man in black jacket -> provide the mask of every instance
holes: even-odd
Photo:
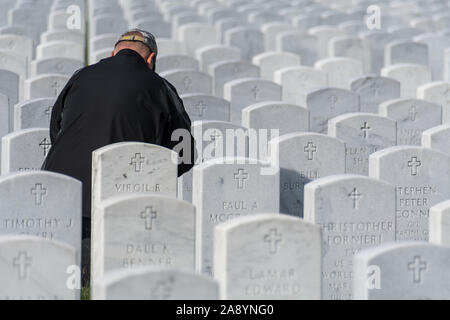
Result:
[[[155,38],[148,32],[135,29],[124,34],[118,41],[110,58],[76,72],[68,82],[53,107],[50,128],[52,147],[41,169],[68,175],[83,182],[83,239],[90,238],[92,152],[102,147],[119,142],[141,142],[160,145],[173,150],[180,142],[171,140],[172,133],[178,129],[186,129],[191,140],[182,142],[190,144],[190,150],[194,151],[194,139],[190,133],[191,122],[177,93],[175,88],[155,72],[157,49]],[[178,165],[179,177],[193,167],[194,159],[193,153],[189,162]]]

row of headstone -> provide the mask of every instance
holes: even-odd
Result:
[[[442,67],[444,59],[444,52],[449,40],[443,35],[433,36],[422,30],[409,27],[396,26],[388,29],[386,33],[367,31],[358,36],[349,36],[348,33],[364,31],[364,28],[344,30],[348,27],[355,25],[355,21],[343,22],[341,27],[337,29],[332,27],[329,20],[323,25],[316,21],[319,26],[310,28],[306,34],[296,22],[288,23],[269,19],[266,24],[262,24],[260,28],[255,27],[240,16],[238,7],[233,18],[227,15],[217,21],[215,26],[208,25],[209,21],[203,17],[201,13],[207,14],[208,9],[214,9],[214,3],[204,10],[198,7],[198,12],[192,7],[183,3],[175,4],[169,9],[160,7],[161,13],[155,8],[141,6],[150,13],[147,22],[134,18],[138,9],[131,4],[123,3],[126,12],[130,22],[133,26],[144,27],[150,26],[154,29],[163,28],[170,31],[170,27],[162,27],[168,19],[172,19],[172,34],[155,34],[162,38],[171,38],[186,45],[186,52],[193,55],[195,48],[199,49],[203,46],[217,45],[219,40],[228,46],[234,46],[243,50],[243,59],[249,61],[257,54],[266,51],[279,50],[300,55],[304,64],[310,66],[320,58],[343,56],[358,59],[365,72],[379,72],[384,63],[384,50],[385,46],[381,45],[383,51],[375,50],[374,45],[380,47],[380,42],[386,45],[386,64],[416,62],[428,65],[432,68],[435,81],[442,78]],[[409,51],[407,55],[401,55],[403,48]],[[363,15],[358,17],[362,25]],[[432,52],[428,61],[428,51]],[[425,55],[421,56],[423,47]],[[266,41],[272,44],[265,46]],[[218,30],[214,36],[214,28]],[[172,54],[179,53],[175,50]],[[293,27],[298,30],[292,31]],[[401,45],[396,44],[400,41]]]
[[[303,132],[284,133],[281,137],[270,142],[269,147],[272,152],[272,162],[280,164],[282,180],[280,184],[281,204],[282,212],[287,213],[297,212],[302,217],[302,187],[307,181],[332,174],[345,173],[369,174],[369,157],[372,153],[395,145],[396,136],[395,123],[391,120],[379,116],[367,114],[348,114],[333,119],[329,122],[331,131],[329,137],[318,134]],[[39,170],[40,166],[48,152],[51,146],[48,135],[48,129],[28,129],[4,137],[2,145],[3,150],[2,173]],[[193,131],[198,141],[203,141],[203,145],[198,144],[198,153],[206,156],[202,161],[224,156],[223,151],[228,144],[227,130],[231,130],[233,134],[230,139],[237,139],[232,151],[234,156],[249,156],[249,142],[244,142],[244,147],[239,146],[242,137],[236,135],[237,129],[241,130],[244,138],[249,139],[245,127],[237,127],[225,122],[196,122],[193,127]],[[446,140],[442,140],[449,128],[431,128],[423,134],[423,146],[439,150],[446,151]],[[129,163],[138,161],[136,170],[140,169],[145,158],[142,154],[142,145],[138,144],[133,147],[140,156],[131,159]],[[280,104],[263,104],[261,112],[268,112],[271,108],[280,109]],[[328,163],[325,159],[332,150],[336,150],[335,156],[330,159],[338,159],[342,162]],[[170,184],[164,192],[173,196],[176,194],[176,187]],[[297,113],[299,118],[305,111],[298,107],[291,106],[293,114]],[[191,196],[185,194],[184,186],[181,192],[181,198],[191,201]],[[160,190],[161,186],[145,186],[150,190]],[[183,176],[183,181],[192,180],[191,175]],[[205,152],[209,144],[213,148],[212,152]],[[322,149],[327,150],[323,157],[319,156]],[[124,144],[124,147],[132,148],[131,144]],[[325,144],[334,143],[333,148]],[[109,189],[114,191],[114,186],[110,185]],[[167,162],[172,158],[166,155]],[[280,110],[285,112],[289,106]],[[191,185],[185,181],[184,185]],[[98,197],[103,200],[103,195]]]
[[[429,149],[410,147],[394,147],[371,155],[370,160],[373,165],[370,170],[371,178],[360,176],[336,176],[317,180],[305,186],[305,219],[324,226],[325,231],[338,233],[329,235],[325,232],[330,245],[342,246],[343,251],[333,250],[337,257],[330,257],[330,261],[339,258],[344,269],[352,265],[343,258],[351,259],[348,239],[355,241],[356,251],[362,248],[362,244],[372,246],[395,240],[428,240],[428,212],[430,207],[448,198],[450,189],[449,165],[448,156]],[[214,269],[212,262],[212,231],[214,226],[237,216],[266,212],[278,212],[278,172],[266,176],[261,174],[262,164],[248,164],[224,163],[216,159],[195,167],[193,176],[194,184],[193,202],[197,210],[196,244],[197,248],[197,269],[209,275]],[[94,230],[99,230],[104,240],[108,239],[106,230],[113,236],[118,233],[117,226],[123,226],[131,217],[130,225],[144,218],[147,232],[157,226],[158,213],[157,204],[152,206],[139,205],[142,209],[133,207],[139,202],[136,196],[133,202],[132,197],[118,197],[101,203],[94,213],[98,222],[94,223]],[[116,182],[114,188],[120,192],[152,192],[156,190],[141,184],[117,185],[117,177],[128,177],[138,171],[144,177],[146,170],[151,169],[144,155],[118,145],[116,151],[129,154],[130,160],[123,160],[123,166],[112,160],[115,165],[107,165],[95,170],[109,173],[108,178]],[[334,286],[340,287],[330,297],[350,298],[349,292],[341,288],[351,289],[348,283],[340,286],[334,282],[326,288]],[[110,251],[113,258],[128,266],[130,262],[122,256],[115,256],[113,248],[118,243],[112,242]],[[114,211],[124,213],[128,208],[139,213],[134,216],[114,215]],[[101,219],[106,219],[106,212],[110,213],[110,220],[118,219],[115,229],[114,224],[101,223]],[[93,255],[93,259],[100,259],[108,250],[104,247]],[[327,218],[325,214],[358,213],[340,218],[331,216]],[[151,196],[140,197],[150,203],[154,201]],[[110,175],[112,169],[105,171],[109,168],[117,168],[118,174]],[[193,214],[189,232],[193,238]],[[128,249],[133,252],[133,240],[128,243]],[[96,241],[100,246],[108,246],[107,242]],[[366,216],[368,220],[360,223],[361,216]],[[100,184],[100,189],[112,187],[108,185]],[[145,230],[144,226],[141,222],[136,227]],[[190,245],[186,240],[188,236],[184,234],[185,244]],[[129,159],[124,156],[118,156],[117,159]],[[135,231],[131,236],[138,236],[139,232]],[[171,199],[167,201],[174,203],[179,200]],[[176,241],[177,237],[173,236],[169,239]],[[128,168],[129,173],[124,173],[124,168]],[[265,190],[260,195],[256,190]],[[330,267],[335,266],[335,262],[330,262]],[[351,221],[352,217],[358,217],[356,221]],[[360,233],[371,232],[368,236]],[[191,260],[189,268],[194,268]],[[370,203],[376,200],[377,206]],[[170,228],[163,231],[171,233]],[[170,252],[168,243],[166,253]],[[268,199],[267,194],[275,197]],[[119,246],[118,251],[125,253]],[[180,202],[188,207],[188,203]],[[152,180],[147,176],[147,182]],[[273,191],[268,191],[271,185]],[[338,223],[340,229],[335,229]],[[391,164],[398,164],[398,168]],[[154,244],[152,249],[157,250]]]
[[[0,194],[2,206],[0,233],[1,277],[0,300],[80,299],[81,222],[81,182],[58,174],[39,172],[40,166],[50,147],[48,128],[48,119],[54,99],[65,84],[67,77],[84,65],[83,31],[84,27],[84,1],[74,0],[12,1],[6,0],[0,4],[0,42],[2,49],[0,53],[0,77],[1,137],[6,136],[2,141],[2,174],[19,173],[2,176]],[[16,130],[24,130],[6,135],[14,130],[14,119],[18,120]],[[80,30],[69,30],[69,26]],[[4,21],[4,12],[8,17]]]
[[[88,58],[89,64],[93,64],[101,60],[110,56],[114,45],[122,34],[128,29],[128,24],[122,8],[117,0],[109,1],[97,1],[90,1],[89,12],[89,26],[90,26],[88,35],[89,49]]]
[[[353,224],[340,221],[316,225],[300,219],[276,214],[265,214],[239,218],[219,225],[215,228],[215,281],[207,277],[164,266],[159,263],[148,263],[147,267],[130,265],[121,270],[110,271],[95,283],[93,289],[93,299],[138,299],[161,300],[183,299],[190,300],[239,299],[262,300],[273,299],[330,299],[345,298],[352,293],[354,299],[448,299],[450,292],[446,285],[449,275],[447,267],[450,257],[450,248],[438,245],[416,242],[389,243],[361,251],[361,243],[370,244],[380,241],[389,241],[388,236],[392,231],[392,221],[387,220],[382,222],[364,221]],[[1,236],[0,241],[2,280],[1,299],[79,299],[78,257],[74,248],[62,242],[29,236]],[[346,243],[355,242],[357,250],[348,246],[331,254],[327,248],[331,245],[338,249],[339,236]],[[157,230],[176,222],[166,221],[152,224],[149,233],[158,234]],[[437,219],[445,218],[442,210],[448,210],[448,202],[433,208]],[[449,226],[436,221],[437,236]],[[146,256],[153,258],[155,249],[153,245]],[[351,277],[349,270],[353,270],[353,283],[347,279]],[[176,258],[181,252],[175,250],[171,252]],[[354,267],[348,256],[354,255]],[[328,191],[337,191],[330,184]],[[332,289],[323,291],[324,284]],[[359,231],[358,237],[350,234]],[[372,235],[364,234],[370,230]],[[242,249],[243,241],[247,245]],[[328,281],[326,275],[333,279]],[[42,253],[45,249],[45,260]]]
[[[330,89],[320,90],[307,94],[306,101],[307,110],[299,107],[291,106],[292,110],[298,113],[298,118],[289,117],[292,126],[286,126],[286,122],[281,118],[286,116],[285,109],[280,109],[284,104],[277,102],[264,102],[257,104],[258,100],[281,100],[274,92],[271,99],[268,89],[274,84],[260,80],[239,80],[230,82],[226,87],[234,90],[236,98],[229,108],[227,101],[205,95],[190,94],[185,97],[186,108],[193,120],[209,119],[227,121],[232,120],[234,114],[234,122],[253,129],[279,129],[283,121],[283,134],[294,132],[309,131],[329,134],[335,137],[339,137],[340,133],[336,132],[336,122],[342,123],[346,118],[353,119],[362,125],[354,124],[355,130],[361,129],[362,135],[353,136],[347,132],[347,138],[341,135],[341,139],[350,144],[349,140],[359,136],[365,139],[359,144],[367,145],[371,143],[366,139],[377,136],[370,133],[377,130],[376,126],[371,127],[368,120],[377,116],[368,114],[347,114],[341,119],[332,117],[351,112],[357,112],[364,108],[369,109],[370,102],[364,97],[372,95],[379,95],[385,92],[389,95],[392,89],[382,89],[384,79],[365,78],[360,80],[363,84],[355,88],[359,94],[359,102],[356,94],[340,89]],[[422,132],[442,124],[441,107],[425,100],[406,99],[384,101],[380,106],[379,111],[380,115],[387,117],[386,121],[393,120],[397,121],[396,137],[391,137],[390,145],[420,145]],[[41,99],[31,100],[15,107],[15,130],[31,128],[48,127],[51,113],[51,105],[54,99]],[[419,96],[441,103],[445,103],[445,92],[439,91],[449,89],[446,83],[433,83],[419,88]],[[40,165],[48,150],[47,144],[41,157],[31,157],[25,160]],[[27,136],[28,132],[17,132],[4,139],[10,140],[22,135]],[[346,172],[365,173],[368,169],[348,169]],[[346,102],[345,96],[353,98],[353,106]],[[261,98],[260,87],[264,90],[266,98]],[[11,158],[13,149],[3,157]],[[326,101],[329,106],[325,109],[318,109],[326,105],[321,100]],[[58,85],[58,78],[53,77],[54,85]],[[367,155],[381,147],[373,147]],[[55,86],[54,90],[58,91],[61,86]],[[48,75],[43,81],[52,78]],[[245,117],[240,121],[238,115]],[[268,109],[269,105],[273,105],[272,110]],[[25,148],[18,154],[23,155]],[[219,108],[220,104],[224,105],[223,109]],[[379,102],[386,98],[378,98]],[[330,119],[330,127],[326,125]],[[38,92],[40,87],[35,85]],[[354,161],[368,161],[363,159]],[[381,130],[386,134],[390,132]],[[3,148],[9,148],[7,144]],[[387,84],[391,81],[386,79]],[[310,112],[309,117],[306,110]]]
[[[84,1],[55,1],[49,11],[45,14],[45,5],[34,10],[42,12],[42,17],[34,11],[37,25],[33,25],[30,16],[35,4],[29,8],[20,6],[10,12],[13,27],[16,23],[20,27],[33,28],[33,32],[37,32],[37,39],[10,29],[0,33],[0,43],[4,44],[2,47],[0,68],[16,73],[20,76],[21,88],[25,79],[45,74],[57,74],[70,75],[84,64],[84,19],[82,15],[84,8]],[[20,98],[24,97],[22,92]]]
[[[193,223],[194,211],[192,204],[176,199],[176,167],[172,162],[172,152],[140,144],[107,147],[94,154],[94,236],[98,245],[92,259],[97,279],[109,270],[137,265],[156,254],[157,265],[174,263],[182,269],[197,270],[220,278],[222,283],[231,283],[221,288],[221,294],[232,297],[236,294],[232,290],[242,282],[247,296],[280,297],[281,288],[272,282],[247,284],[255,274],[286,275],[273,258],[285,236],[276,230],[255,238],[255,247],[263,238],[270,250],[259,257],[267,262],[269,270],[255,269],[241,281],[242,269],[253,262],[245,259],[251,254],[234,257],[236,250],[226,251],[237,244],[233,242],[221,243],[223,250],[213,250],[213,226],[237,216],[267,212],[276,213],[281,212],[301,216],[305,207],[305,218],[322,225],[328,241],[323,252],[324,281],[311,283],[310,293],[317,293],[321,285],[326,287],[321,293],[328,298],[347,298],[352,296],[350,276],[352,254],[362,248],[394,239],[426,240],[428,236],[427,222],[429,207],[448,198],[448,157],[436,151],[422,148],[388,147],[398,144],[421,144],[446,149],[435,132],[422,135],[422,131],[442,124],[442,108],[446,117],[446,88],[432,83],[419,88],[417,97],[434,103],[415,99],[417,87],[430,82],[436,68],[427,71],[426,60],[397,61],[383,69],[382,74],[397,79],[380,85],[371,77],[348,84],[350,80],[367,72],[365,51],[358,48],[360,40],[347,36],[331,39],[333,54],[345,56],[328,58],[308,52],[307,39],[301,32],[287,32],[281,37],[283,46],[288,46],[295,39],[305,39],[302,45],[282,54],[264,54],[266,39],[257,27],[244,27],[238,20],[222,24],[222,31],[216,32],[203,21],[190,21],[192,15],[161,0],[143,6],[149,9],[157,8],[164,19],[171,19],[175,40],[184,45],[185,53],[200,60],[186,59],[190,67],[165,73],[190,103],[188,109],[202,121],[206,115],[216,121],[232,121],[237,129],[280,129],[282,136],[270,144],[270,155],[275,158],[275,150],[282,150],[279,160],[281,169],[269,175],[260,175],[264,164],[222,164],[218,153],[207,157],[194,169],[192,201],[197,209],[197,226]],[[117,31],[124,21],[140,20],[137,13],[143,8],[139,2],[115,4],[103,0],[93,2],[90,13],[93,23],[91,37]],[[15,161],[32,146],[35,150],[47,152],[49,144],[23,133],[6,138],[5,170],[36,170],[34,164]],[[314,71],[324,79],[325,84],[310,88],[289,104],[281,103],[290,74],[276,71],[275,66],[291,71]],[[24,87],[27,98],[51,97],[59,92],[50,83],[56,76],[50,75],[38,79],[38,83],[27,79]],[[173,243],[164,243],[158,239],[174,234],[167,214],[161,218],[159,206],[185,212],[184,235],[169,236]],[[405,260],[405,275],[413,273],[414,284],[423,283],[424,260],[435,258],[419,250],[419,259]],[[323,170],[308,166],[310,161],[326,159],[318,158],[324,148],[314,142],[320,138],[328,143],[325,158],[337,167],[322,175],[313,172]],[[218,240],[241,230],[252,230],[252,223],[233,220],[230,227],[219,227]],[[300,297],[299,282],[313,279],[297,278],[295,269],[290,280],[283,286],[281,294]],[[363,223],[345,220],[336,222],[325,214],[357,212],[366,219]],[[379,193],[388,194],[375,212],[384,209],[382,215],[374,214],[367,216],[374,205],[359,206],[362,200],[374,200]],[[257,24],[267,17],[276,19],[275,15],[251,13],[255,5],[237,9]],[[208,56],[221,49],[216,36],[223,33],[223,40],[230,49],[222,60],[209,60]],[[109,242],[107,236],[122,227],[131,223],[129,234],[124,233],[120,242]],[[203,136],[208,129],[233,128],[232,123],[204,123],[199,130]],[[185,64],[179,57],[162,55],[162,66],[172,70],[175,63]],[[214,146],[221,143],[224,136],[220,130],[206,132]],[[344,172],[369,173],[372,178],[346,176],[315,179]],[[214,4],[194,4],[201,16],[213,9]],[[238,264],[236,274],[221,268],[224,261]],[[158,193],[166,196],[147,195],[115,197],[119,194],[135,192]],[[328,13],[322,15],[333,23],[348,18]],[[250,146],[245,142],[239,156],[250,157]],[[390,33],[417,35],[413,30],[392,29]],[[269,109],[293,120],[276,121]],[[238,64],[253,68],[255,75],[242,73]],[[12,57],[10,65],[20,69],[23,61]],[[303,159],[307,166],[297,170],[296,157]],[[289,61],[279,66],[272,65],[280,56]],[[305,189],[315,197],[304,197],[304,184],[316,179]],[[14,119],[18,126],[34,118]],[[437,54],[429,61],[439,61],[440,49],[435,44]],[[294,151],[290,144],[298,140],[302,145]],[[36,187],[33,196],[39,197],[46,194]],[[128,216],[118,215],[128,209],[136,211]],[[348,202],[343,204],[334,198],[335,193]],[[327,250],[329,246],[336,247],[331,257]],[[222,77],[218,70],[232,70]],[[42,45],[38,51],[42,55],[47,47]],[[445,287],[436,293],[445,297]],[[324,210],[323,203],[330,205],[331,211]],[[54,13],[52,23],[56,24],[59,18]],[[192,254],[185,256],[185,244]],[[38,112],[41,120],[46,109]],[[320,88],[331,84],[337,88]],[[296,27],[304,22],[297,18]],[[178,44],[167,41],[167,47]],[[208,109],[208,103],[219,105]],[[347,25],[348,31],[358,26]],[[245,62],[230,63],[226,59]],[[389,185],[373,178],[389,181]],[[11,103],[5,96],[2,103]],[[331,152],[341,156],[328,157]],[[269,292],[259,292],[264,286]],[[210,95],[220,93],[214,100]],[[322,194],[323,187],[330,191]],[[317,133],[300,133],[309,130]]]
[[[2,48],[0,55],[0,93],[6,96],[6,104],[2,96],[0,100],[2,119],[0,126],[0,133],[2,137],[12,133],[4,139],[2,157],[2,170],[3,174],[16,171],[35,170],[40,166],[49,149],[49,140],[41,128],[48,128],[52,102],[61,91],[70,76],[77,70],[84,66],[84,1],[79,0],[71,1],[63,0],[49,1],[38,2],[32,1],[18,1],[15,7],[10,8],[8,26],[3,28],[0,33],[0,41]],[[19,133],[15,130],[31,129]],[[35,139],[40,141],[35,146]],[[24,155],[29,151],[28,157]]]
[[[389,79],[368,77],[357,80],[352,84],[355,92],[359,95],[344,90],[326,89],[311,92],[299,97],[306,101],[300,104],[305,106],[311,112],[309,129],[298,125],[295,131],[327,132],[327,121],[342,114],[350,112],[377,112],[377,105],[382,102],[378,110],[379,114],[397,121],[398,125],[397,136],[397,143],[419,145],[422,131],[441,124],[448,113],[448,103],[446,99],[446,92],[450,86],[446,83],[430,83],[419,88],[418,96],[426,100],[405,99],[395,100],[388,100],[396,97],[394,89],[388,85],[396,83]],[[211,106],[223,100],[211,97],[206,92],[194,107],[187,103],[188,112],[194,120],[212,120],[231,121],[237,124],[247,125],[240,120],[243,108],[255,105],[260,101],[281,100],[278,93],[279,89],[272,83],[264,80],[248,79],[230,81],[226,84],[229,91],[226,96],[231,100],[230,115],[218,116],[213,114],[222,112],[220,108],[209,107],[205,101],[212,101]],[[52,99],[37,98],[15,106],[14,126],[15,130],[48,126],[51,113],[51,108],[46,104],[51,104]],[[68,77],[49,75],[40,77],[38,82],[27,81],[27,88],[31,89],[31,94],[49,96],[58,94]],[[199,88],[192,91],[211,90],[206,87],[210,80],[204,75],[206,82],[201,82],[202,77],[196,78],[194,73],[182,70],[166,74],[176,84],[183,82],[186,87],[196,84],[200,87],[205,84],[204,89]],[[326,100],[329,106],[328,111],[320,110],[318,105],[323,108],[322,98]],[[353,104],[339,102],[353,99]],[[266,117],[273,119],[275,128],[276,118]],[[442,122],[441,113],[445,114]],[[275,92],[270,93],[271,86]],[[252,129],[258,126],[249,125]],[[197,94],[190,94],[194,98]],[[436,101],[439,105],[431,103]],[[5,133],[10,130],[3,129]],[[53,84],[48,87],[49,82]],[[226,106],[224,99],[222,103]]]

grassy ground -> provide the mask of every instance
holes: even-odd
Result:
[[[90,288],[88,287],[83,287],[81,291],[81,300],[90,300]]]

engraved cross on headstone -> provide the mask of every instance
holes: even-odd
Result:
[[[157,211],[152,208],[154,207],[150,206],[145,208],[145,211],[141,212],[141,216],[140,214],[141,219],[145,220],[145,230],[152,230],[153,228],[153,219],[154,221],[157,217]]]
[[[408,163],[408,167],[412,168],[411,169],[411,174],[412,176],[416,176],[418,173],[418,167],[422,166],[421,161],[418,160],[418,157],[412,157],[410,161]]]
[[[362,194],[358,192],[357,188],[352,189],[354,190],[347,196],[353,201],[353,209],[358,209],[358,201],[362,198]]]
[[[161,280],[156,283],[156,284],[151,290],[151,294],[153,299],[156,300],[166,300],[170,298],[172,290],[172,284],[167,281]]]
[[[23,280],[27,279],[28,275],[28,271],[31,266],[32,262],[32,258],[28,256],[26,251],[21,251],[16,258],[13,259],[13,267],[18,269],[18,276],[19,280]]]
[[[379,92],[380,88],[378,84],[375,82],[373,82],[372,84],[371,82],[370,89],[374,90],[373,91],[373,96],[379,96]]]
[[[415,106],[414,105],[412,106],[411,107],[409,111],[409,115],[410,121],[415,121],[416,119],[417,113],[418,113]]]
[[[301,73],[298,77],[298,82],[297,82],[298,84],[303,86],[309,82],[309,76],[305,73]]]
[[[259,99],[259,95],[261,91],[258,87],[259,86],[254,86],[251,91],[253,94],[255,100],[258,100]]]
[[[218,146],[218,141],[222,138],[222,134],[220,133],[216,130],[215,129],[213,133],[210,137],[212,142],[213,140],[214,144],[214,147],[217,148]]]
[[[412,262],[408,263],[408,270],[413,272],[413,282],[416,283],[420,283],[422,280],[422,271],[428,270],[427,269],[427,263],[421,260],[423,259],[419,256],[415,256]]]
[[[44,151],[44,156],[47,156],[47,153],[48,151],[51,147],[52,146],[50,141],[46,138],[39,143],[39,147],[41,147]]]
[[[35,196],[35,205],[39,206],[42,205],[43,201],[43,197],[47,195],[47,189],[42,186],[44,185],[40,183],[36,183],[34,188],[31,189],[31,194]]]
[[[204,115],[204,113],[207,108],[207,106],[203,100],[200,101],[194,106],[195,108],[198,112],[198,117],[203,117]]]
[[[183,84],[184,90],[189,90],[192,83],[192,81],[190,77],[185,77],[183,80]]]
[[[281,242],[282,238],[282,235],[278,234],[278,232],[276,228],[272,229],[270,229],[269,234],[265,235],[264,237],[264,241],[268,243],[269,243],[269,253],[272,254],[276,254],[278,250],[278,243]]]
[[[58,92],[60,87],[60,83],[59,85],[58,81],[54,81],[52,85],[51,84],[51,88],[55,89],[54,90],[54,96],[58,96]]]
[[[317,151],[317,146],[315,146],[313,142],[308,142],[308,144],[304,147],[304,151],[307,155],[307,160],[309,161],[314,160],[314,155]]]
[[[333,95],[331,95],[328,100],[329,100],[329,101],[331,105],[331,109],[335,109],[336,105],[336,104],[338,101],[338,100],[337,96]]]
[[[49,121],[51,118],[53,106],[49,106],[45,111],[46,116],[47,115]]]
[[[142,171],[142,167],[145,162],[145,157],[143,157],[141,153],[136,153],[134,157],[132,158],[131,159],[130,165],[134,165],[135,172],[140,172]]]
[[[367,139],[369,135],[369,131],[373,129],[369,126],[368,122],[364,122],[364,124],[361,128],[361,129],[363,132],[363,136],[366,140]]]
[[[238,169],[238,172],[234,174],[234,179],[237,180],[237,188],[240,189],[244,189],[245,187],[245,180],[249,179],[248,178],[248,173],[243,169]]]
[[[60,62],[55,65],[56,70],[59,70],[57,71],[62,72],[64,68],[63,64]]]

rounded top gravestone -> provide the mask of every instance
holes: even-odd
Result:
[[[355,299],[374,300],[433,300],[450,299],[450,272],[448,267],[450,263],[450,248],[422,242],[404,242],[400,243],[393,243],[365,250],[355,255],[354,262],[354,285],[353,289]]]
[[[80,299],[80,290],[70,288],[68,279],[72,277],[75,285],[80,282],[79,273],[71,276],[70,274],[80,266],[77,263],[77,254],[75,249],[67,244],[52,240],[48,240],[40,238],[27,236],[8,236],[4,237],[0,237],[0,269],[0,295],[1,299],[12,300],[75,300]]]
[[[221,299],[262,299],[266,300],[281,299],[304,300],[302,299],[319,300],[321,296],[321,231],[319,226],[305,221],[301,219],[279,214],[258,214],[239,218],[215,226],[214,237],[214,275],[221,285]]]
[[[111,145],[104,147],[93,152],[93,205],[98,201],[102,201],[112,196],[125,193],[131,193],[140,192],[151,193],[155,192],[165,195],[176,196],[177,164],[178,155],[174,152],[170,150],[160,146],[142,143],[126,142]]]
[[[204,300],[218,300],[218,283],[211,278],[201,275],[183,272],[173,268],[161,267],[142,267],[130,270],[113,271],[100,280],[94,285],[93,292],[93,300]]]

